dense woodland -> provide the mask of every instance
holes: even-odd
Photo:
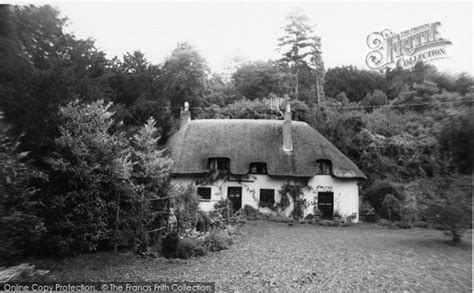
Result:
[[[177,129],[180,110],[185,101],[189,101],[193,118],[282,119],[281,111],[287,102],[293,105],[293,119],[306,122],[324,135],[360,167],[368,179],[362,183],[360,214],[368,220],[389,219],[412,225],[418,221],[438,222],[453,233],[453,239],[470,225],[473,130],[473,78],[466,74],[452,75],[439,72],[433,65],[418,63],[412,70],[392,69],[381,72],[362,70],[352,66],[325,69],[321,55],[323,41],[314,34],[304,15],[289,15],[278,43],[282,59],[261,61],[237,60],[228,74],[212,73],[197,48],[187,43],[180,44],[159,64],[151,64],[140,50],[110,59],[96,47],[93,39],[80,39],[64,30],[68,20],[50,6],[19,6],[1,5],[0,10],[0,107],[1,114],[0,144],[0,255],[4,258],[35,254],[70,254],[121,247],[143,250],[152,240],[149,232],[160,228],[166,220],[166,209],[173,205],[187,220],[187,206],[193,196],[191,190],[177,190],[168,184],[171,163],[162,146]],[[460,216],[453,220],[453,213]]]

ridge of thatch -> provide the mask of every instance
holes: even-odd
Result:
[[[201,120],[192,120],[171,137],[167,145],[174,162],[172,172],[176,174],[194,174],[208,172],[208,158],[224,157],[230,159],[230,173],[237,175],[244,175],[249,173],[249,164],[253,162],[265,162],[267,166],[267,174],[275,176],[310,177],[316,175],[316,160],[324,159],[332,162],[332,175],[341,178],[366,178],[362,171],[321,134],[306,123],[297,121],[291,121],[293,144],[293,151],[289,153],[284,151],[282,147],[283,139],[282,134],[283,120],[218,119],[205,119]]]

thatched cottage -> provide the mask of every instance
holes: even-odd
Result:
[[[327,217],[332,217],[335,212],[344,217],[352,215],[358,222],[359,194],[359,181],[366,178],[358,167],[317,131],[304,122],[292,121],[291,108],[287,106],[284,120],[211,119],[191,120],[187,102],[181,114],[181,128],[169,139],[168,146],[173,162],[173,182],[185,186],[192,183],[201,199],[200,207],[205,211],[212,211],[216,202],[229,197],[235,211],[247,205],[251,206],[265,213],[273,213],[281,198],[280,190],[285,183],[304,185],[303,195],[306,200],[305,214],[313,213],[317,207]],[[290,201],[290,206],[284,211],[288,216],[294,205]]]

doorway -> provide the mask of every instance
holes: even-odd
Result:
[[[323,214],[323,218],[328,219],[332,218],[334,210],[334,196],[333,192],[318,192],[318,208]]]
[[[242,204],[242,187],[228,187],[228,197],[232,204],[234,212],[238,211],[241,208]]]

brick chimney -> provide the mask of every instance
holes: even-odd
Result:
[[[186,102],[184,104],[184,110],[181,110],[180,119],[180,128],[184,127],[190,120],[191,122],[191,115],[189,111],[189,104],[190,103]]]
[[[284,117],[283,128],[283,150],[286,152],[290,152],[293,150],[292,143],[292,139],[291,120],[292,120],[291,105],[287,103]]]

